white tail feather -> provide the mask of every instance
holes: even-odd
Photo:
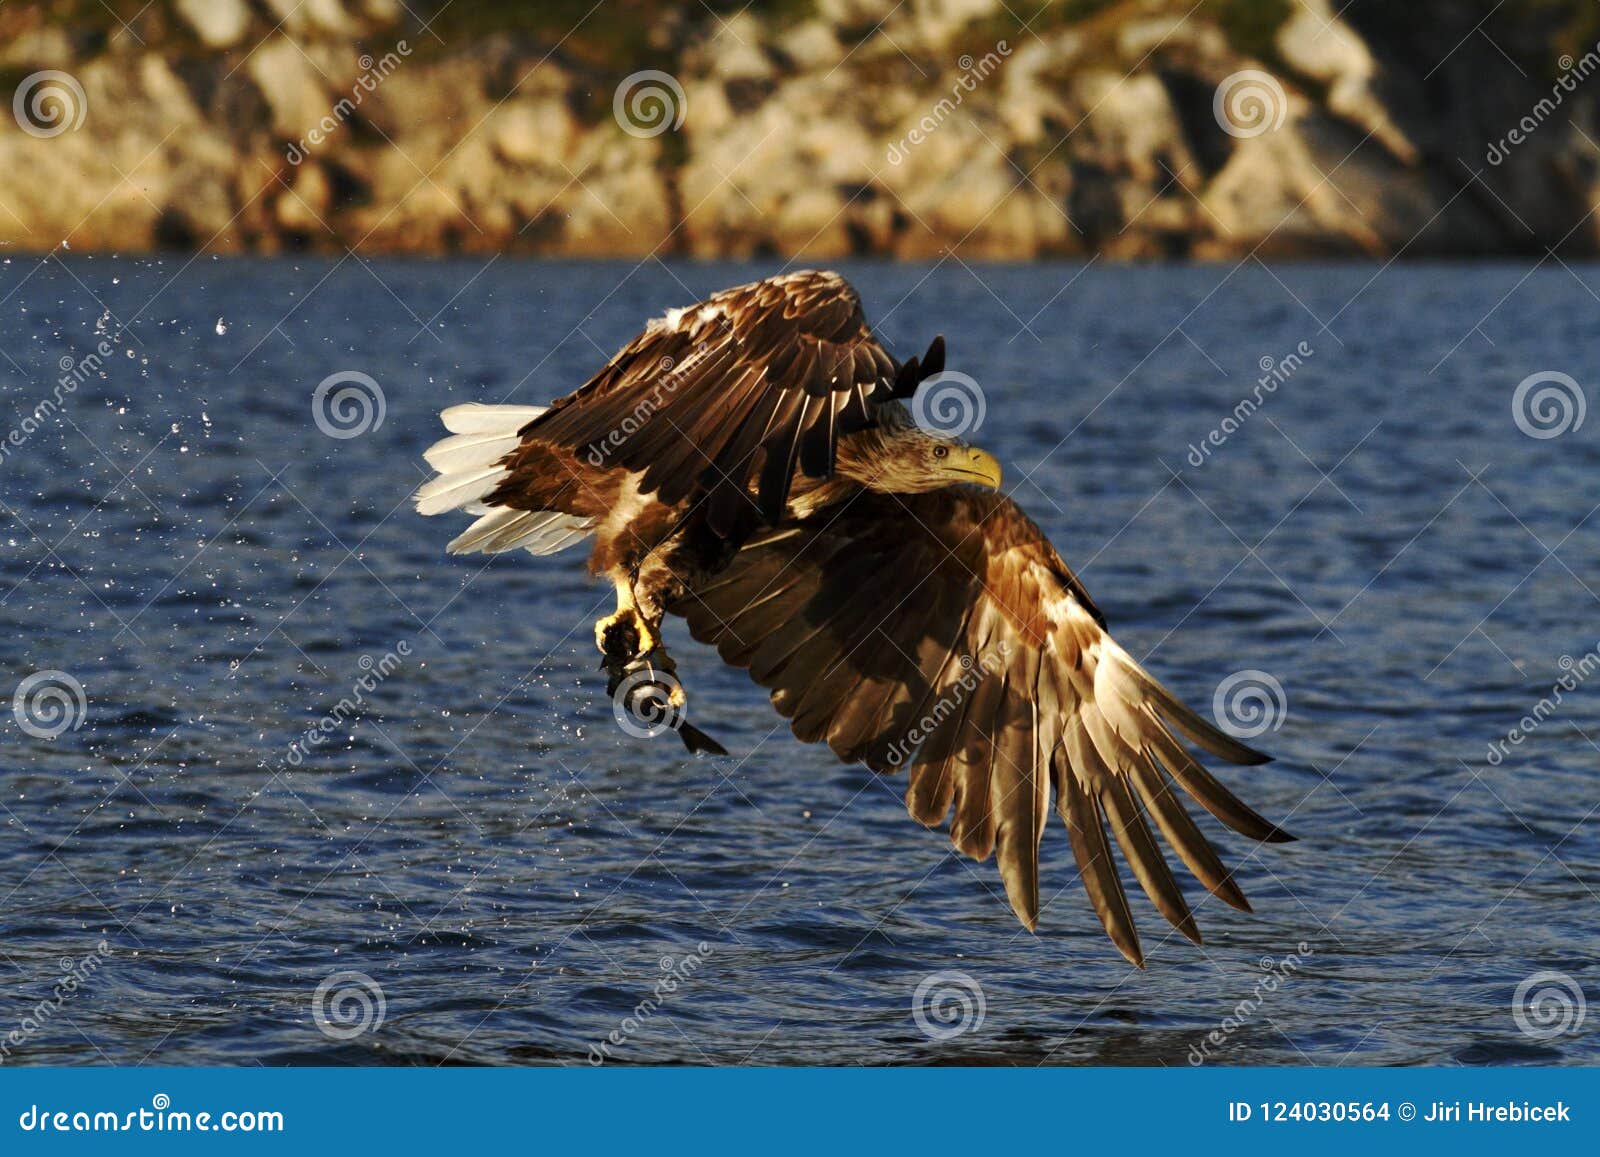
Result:
[[[502,508],[490,510],[447,546],[450,553],[461,554],[474,552],[499,553],[519,548],[526,549],[535,554],[553,553],[587,536],[594,526],[593,520],[549,511],[522,511]]]
[[[503,523],[483,544],[481,548],[485,553],[501,553],[521,545],[540,543],[553,525],[566,530],[563,522],[568,516],[549,511],[520,512],[524,517]]]
[[[443,439],[429,448],[424,455],[426,461],[441,473],[456,472],[497,462],[520,443],[517,434],[497,434],[461,434]]]
[[[458,508],[482,498],[493,490],[509,473],[502,467],[495,466],[456,473],[440,474],[420,488],[416,496],[417,510],[424,515],[434,515]]]
[[[447,544],[447,549],[451,554],[469,553],[480,549],[509,524],[514,524],[525,518],[530,513],[507,508],[483,508],[483,513],[468,529]]]
[[[418,512],[428,515],[459,509],[476,517],[476,521],[447,545],[450,553],[497,553],[520,548],[536,554],[552,554],[582,540],[594,529],[594,520],[552,511],[527,511],[488,505],[482,501],[510,473],[501,463],[520,444],[522,428],[545,411],[543,407],[466,404],[448,408],[441,414],[445,427],[454,435],[432,445],[424,457],[440,474],[417,491]]]
[[[516,434],[531,421],[546,412],[547,407],[468,403],[447,408],[440,414],[447,431],[457,434],[493,433]]]
[[[591,520],[579,520],[573,519],[573,528],[558,537],[544,539],[536,551],[531,545],[527,547],[533,554],[547,555],[557,553],[588,538],[593,531],[595,523]]]

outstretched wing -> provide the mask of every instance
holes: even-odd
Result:
[[[583,387],[558,401],[523,436],[572,449],[594,466],[615,465],[643,473],[642,488],[669,504],[708,494],[711,526],[724,535],[757,513],[770,524],[782,514],[796,466],[815,478],[832,473],[837,438],[871,424],[874,405],[913,389],[919,376],[916,359],[902,367],[874,339],[853,288],[838,274],[804,270],[719,292],[701,303],[654,320]],[[942,358],[942,343],[936,342],[923,363]],[[757,500],[748,497],[759,470]],[[920,377],[936,371],[924,363]]]
[[[675,605],[697,639],[715,645],[724,661],[749,670],[802,741],[826,741],[840,760],[863,762],[879,772],[908,768],[907,809],[931,827],[949,816],[954,846],[978,860],[995,853],[1011,906],[1026,927],[1034,928],[1039,908],[1038,855],[1053,787],[1087,893],[1111,938],[1130,961],[1142,965],[1141,947],[1106,834],[1108,828],[1139,884],[1166,918],[1193,941],[1200,940],[1191,912],[1151,830],[1151,822],[1199,881],[1228,904],[1248,911],[1248,902],[1181,802],[1174,784],[1232,829],[1257,840],[1292,838],[1252,810],[1201,766],[1177,736],[1216,756],[1245,765],[1268,760],[1186,709],[1110,637],[1093,602],[1035,525],[1007,498],[963,485],[912,496],[867,493],[750,538],[726,570]]]

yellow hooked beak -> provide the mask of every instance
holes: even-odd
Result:
[[[992,455],[981,449],[971,447],[956,450],[948,461],[947,469],[958,481],[983,485],[997,491],[1001,488],[1002,470],[999,461]]]

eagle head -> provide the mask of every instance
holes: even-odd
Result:
[[[838,471],[871,489],[887,493],[913,493],[934,490],[957,483],[977,484],[999,491],[1002,479],[1001,465],[993,455],[960,439],[920,427],[903,406],[893,403],[882,408],[878,424],[839,441]]]

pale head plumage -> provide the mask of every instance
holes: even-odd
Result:
[[[957,483],[969,483],[999,490],[1002,477],[1000,464],[990,453],[961,440],[918,427],[905,406],[897,402],[880,406],[877,425],[839,440],[837,467],[840,474],[882,493],[921,493]]]

